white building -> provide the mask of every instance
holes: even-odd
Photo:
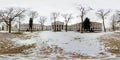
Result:
[[[64,22],[57,21],[55,22],[56,24],[55,26],[53,21],[51,24],[52,25],[45,26],[44,24],[43,29],[44,30],[54,30],[56,26],[56,31],[60,31],[65,30],[66,26],[65,28]],[[94,31],[102,31],[102,23],[96,22],[91,22],[91,26],[90,29],[92,29]],[[80,30],[81,32],[81,25],[82,27],[81,23],[75,23],[77,24],[68,25],[67,30],[70,31],[76,31]],[[25,24],[20,24],[20,31],[29,31],[29,24],[23,23]],[[7,31],[7,29],[8,31],[7,26],[5,22],[1,22],[0,25],[0,31]],[[41,25],[39,24],[33,24],[33,31],[41,31],[42,29]],[[12,25],[12,31],[18,31],[19,29],[18,25],[14,25],[13,27]]]
[[[20,31],[29,31],[29,24],[27,24],[23,23],[25,24],[20,24]],[[42,29],[41,25],[39,24],[33,24],[32,30],[35,31],[41,31]],[[49,29],[49,27],[43,26],[43,30]]]
[[[102,31],[102,23],[95,22],[91,22],[91,27],[90,28],[94,31]]]
[[[8,31],[9,26],[4,22],[0,22],[0,31]],[[18,28],[14,23],[11,28],[12,31],[17,31],[18,29]]]
[[[60,31],[64,29],[64,22],[56,21],[54,26],[54,21],[52,24],[52,30],[56,29],[54,30],[59,31]]]
[[[77,24],[68,25],[67,30],[70,31],[79,31],[80,30],[81,32],[82,24],[80,23],[75,23]],[[96,22],[91,22],[90,30],[91,29],[94,31],[102,31],[102,23]],[[64,22],[56,21],[56,25],[57,26],[54,26],[54,21],[52,24],[52,28],[54,31],[54,27],[57,27],[56,28],[56,32],[57,31],[65,30],[66,26],[65,28]]]

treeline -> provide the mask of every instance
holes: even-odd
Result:
[[[37,11],[28,10],[24,8],[15,7],[11,7],[9,8],[1,9],[0,12],[0,20],[2,20],[6,23],[9,33],[11,33],[11,28],[12,24],[16,21],[18,21],[19,25],[19,28],[20,26],[20,21],[21,21],[23,17],[24,19],[26,15],[29,16],[29,31],[33,32],[32,31],[33,20],[36,18],[39,18],[39,21],[41,25],[43,31],[44,22],[45,23],[47,19],[47,17],[45,16],[40,16]],[[83,34],[84,30],[88,30],[88,27],[90,30],[89,26],[84,27],[86,26],[83,25],[89,25],[88,23],[84,23],[85,18],[84,20],[85,17],[86,19],[86,14],[90,12],[88,11],[94,10],[94,9],[87,7],[79,6],[76,8],[78,11],[79,12],[77,17],[80,17],[79,21],[80,20],[82,24],[81,34],[82,32]],[[66,33],[67,31],[67,27],[69,23],[69,21],[73,19],[73,14],[69,13],[70,14],[66,13],[62,14],[56,12],[52,12],[51,15],[52,20],[54,21],[54,25],[56,26],[56,22],[55,22],[58,18],[58,17],[62,16],[64,19],[66,29],[65,27]],[[95,15],[96,13],[97,16],[98,17],[103,21],[104,32],[106,32],[105,21],[104,21],[107,17],[111,11],[112,10],[98,9],[100,10],[96,11]],[[117,11],[112,17],[112,19],[110,19],[111,23],[111,27],[113,31],[116,29],[116,24],[117,26],[118,22],[120,22],[120,18],[117,17],[120,17],[119,11]],[[56,28],[54,28],[54,31],[56,31]],[[20,32],[20,28],[19,29]],[[16,19],[17,18],[19,19]]]

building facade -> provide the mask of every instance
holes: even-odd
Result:
[[[9,27],[5,22],[0,22],[0,31],[8,31]],[[12,31],[18,31],[18,27],[16,25],[12,25],[11,28]]]
[[[20,31],[29,31],[29,24],[20,24]],[[41,31],[42,29],[41,25],[39,24],[33,24],[32,30],[35,31]],[[44,26],[43,25],[43,30],[49,30],[51,28]]]
[[[58,21],[54,22],[50,25],[52,25],[52,30],[61,31],[64,29],[64,22],[63,22]]]
[[[51,23],[51,25],[45,26],[44,24],[43,29],[44,30],[54,30],[56,27],[56,31],[61,31],[65,30],[66,27],[65,26],[64,22],[56,21],[54,26],[54,22]],[[80,23],[75,23],[77,24],[68,25],[67,30],[70,31],[81,31],[81,28],[82,24]],[[90,29],[92,29],[94,31],[102,31],[102,23],[96,22],[91,22],[91,26]],[[29,31],[29,24],[23,23],[25,24],[20,24],[20,31]],[[35,31],[41,31],[42,29],[41,25],[39,24],[33,24],[33,26],[32,30]],[[7,31],[8,29],[7,30],[7,25],[4,23],[0,23],[0,31]],[[12,27],[12,31],[18,31],[19,30],[19,26],[15,25],[13,26]]]
[[[102,31],[102,23],[96,22],[91,22],[90,25],[90,29],[93,31]],[[77,24],[68,25],[67,30],[70,31],[81,31],[82,27],[82,23],[75,23]],[[54,25],[54,21],[52,24],[52,28],[54,31],[55,26],[56,27],[56,31],[58,31],[65,30],[66,26],[65,28],[64,22],[56,21],[56,26]]]
[[[102,23],[95,22],[91,22],[91,26],[90,29],[92,29],[94,31],[102,31]]]

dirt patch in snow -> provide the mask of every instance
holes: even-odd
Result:
[[[27,53],[23,51],[31,48],[35,48],[35,44],[26,45],[22,45],[16,44],[16,42],[11,40],[14,38],[17,38],[15,37],[22,39],[20,40],[24,39],[28,39],[28,36],[25,36],[28,34],[19,33],[16,32],[12,33],[0,33],[0,54],[12,54],[21,53],[25,54]]]
[[[25,45],[17,47],[10,48],[0,49],[0,54],[12,54],[21,53],[25,54],[27,53],[23,51],[31,48],[35,48],[35,45],[33,44],[31,45],[26,45],[28,46]]]
[[[100,38],[100,42],[105,46],[105,50],[111,53],[116,54],[120,54],[120,33],[112,33],[114,34],[109,34],[101,36]]]

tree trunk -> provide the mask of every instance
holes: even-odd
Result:
[[[33,18],[30,18],[29,23],[29,30],[32,34],[33,22]]]
[[[11,33],[11,21],[9,21],[9,33]]]
[[[56,19],[54,19],[54,32],[56,32]]]
[[[56,21],[55,23],[55,27],[54,25],[55,30],[54,30],[56,33]]]
[[[8,29],[9,25],[7,23],[6,25],[6,31],[8,31]]]
[[[115,31],[115,23],[113,19],[112,24],[112,30]]]
[[[115,27],[113,23],[112,28],[112,30],[115,31]]]
[[[105,24],[104,21],[104,17],[103,20],[103,24],[104,32],[106,32]]]
[[[19,20],[19,28],[18,32],[20,32],[20,17]]]
[[[31,28],[31,34],[32,32],[32,26]]]
[[[66,24],[66,33],[67,31],[67,22]]]
[[[42,26],[42,32],[43,30],[43,24]]]
[[[81,33],[83,33],[83,16],[81,16]]]

